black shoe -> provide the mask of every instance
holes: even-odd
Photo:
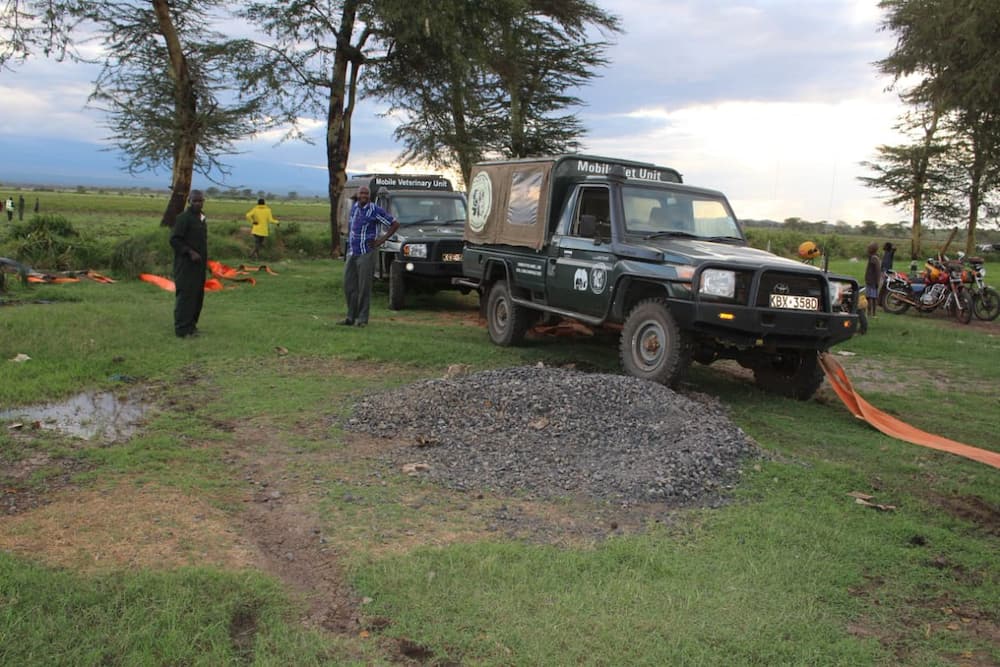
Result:
[[[348,318],[341,321],[336,324],[343,326],[350,326],[354,325],[354,320]]]

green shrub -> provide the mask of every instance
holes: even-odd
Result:
[[[74,268],[74,252],[83,245],[79,239],[79,234],[67,219],[58,215],[41,215],[32,217],[28,222],[13,225],[10,232],[11,246],[17,260],[36,268],[43,268],[49,270],[64,270]]]
[[[156,231],[125,239],[117,243],[113,249],[110,259],[110,267],[119,275],[129,278],[136,278],[141,273],[165,273],[170,265],[172,255],[164,231]]]

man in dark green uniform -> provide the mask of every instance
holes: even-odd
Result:
[[[189,197],[190,206],[176,218],[170,238],[170,244],[174,251],[173,275],[176,292],[174,315],[175,334],[179,337],[193,336],[198,334],[197,325],[203,303],[207,256],[207,228],[206,219],[203,213],[204,195],[200,190],[191,190]]]

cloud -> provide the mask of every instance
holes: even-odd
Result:
[[[871,158],[875,146],[895,138],[887,131],[900,109],[888,100],[856,99],[833,103],[799,102],[728,102],[670,110],[662,107],[639,107],[610,120],[619,126],[613,136],[594,136],[587,141],[587,150],[601,154],[620,155],[674,167],[684,174],[686,182],[725,191],[739,206],[736,214],[747,218],[800,216],[812,219],[842,219],[854,222],[870,217],[885,219],[890,213],[855,180],[861,172],[858,162]]]

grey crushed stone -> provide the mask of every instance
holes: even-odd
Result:
[[[689,398],[661,385],[626,376],[578,372],[570,369],[534,366],[485,371],[452,378],[428,380],[362,398],[344,424],[345,428],[400,442],[385,458],[393,467],[416,462],[429,464],[425,476],[450,488],[469,491],[488,490],[549,498],[579,494],[626,505],[642,502],[666,502],[672,504],[718,504],[722,492],[737,480],[742,464],[761,453],[751,439],[729,420],[719,402],[709,397]]]

